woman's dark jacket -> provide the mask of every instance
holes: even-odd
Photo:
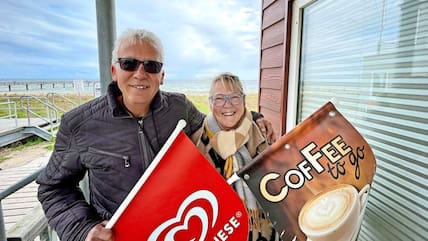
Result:
[[[113,214],[138,180],[164,144],[180,119],[184,119],[187,123],[184,131],[189,135],[193,133],[201,127],[204,117],[186,97],[182,94],[159,91],[152,102],[151,112],[141,119],[135,118],[129,115],[117,100],[117,96],[122,95],[116,83],[112,82],[109,86],[107,94],[93,100],[63,115],[57,136],[54,150],[48,164],[37,179],[39,185],[38,196],[50,224],[56,231],[62,241],[77,241],[85,239],[90,229],[101,221],[110,219]],[[89,194],[90,204],[87,203],[79,187],[79,183],[84,177],[86,173],[89,178]]]

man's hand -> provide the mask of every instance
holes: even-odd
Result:
[[[276,136],[273,129],[272,124],[272,123],[268,121],[264,118],[260,118],[256,120],[256,122],[263,135],[267,138],[266,139],[270,145],[276,141]]]
[[[109,221],[103,221],[102,223],[98,224],[92,228],[89,232],[87,237],[86,237],[85,241],[114,241],[114,238],[113,233],[111,229],[106,229],[105,227],[108,222]]]

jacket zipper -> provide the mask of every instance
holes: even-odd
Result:
[[[144,123],[142,118],[140,118],[139,120],[138,118],[139,132],[140,146],[140,150],[143,155],[144,162],[145,168],[148,168],[149,164],[149,158],[148,154],[149,150],[144,150],[147,149],[147,145],[146,144],[146,149],[144,145],[146,142],[147,141],[144,133],[143,126]]]
[[[94,152],[101,154],[107,155],[119,158],[124,160],[124,166],[125,168],[129,168],[131,165],[130,159],[129,156],[123,155],[118,154],[102,150],[97,149],[95,148],[89,147],[88,150]]]

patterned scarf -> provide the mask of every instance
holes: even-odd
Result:
[[[259,133],[258,128],[252,120],[251,113],[247,110],[241,124],[236,129],[227,131],[221,130],[213,115],[208,115],[205,121],[204,126],[207,135],[210,141],[210,143],[215,152],[221,156],[226,161],[224,169],[224,173],[225,178],[229,178],[232,174],[240,169],[253,159],[252,158],[256,153],[251,155],[245,144],[250,140],[250,133],[254,133],[252,128],[257,128],[257,133]],[[234,189],[244,202],[247,208],[250,219],[251,230],[261,231],[260,222],[260,218],[262,215],[262,210],[256,200],[256,199],[246,184],[241,179],[232,184]]]

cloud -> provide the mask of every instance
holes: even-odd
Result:
[[[163,40],[166,56],[166,70],[169,77],[179,77],[201,79],[225,71],[232,71],[244,78],[257,79],[258,68],[259,26],[260,17],[259,10],[259,1],[175,1],[159,0],[149,6],[137,3],[140,1],[117,2],[118,34],[125,29],[127,23],[132,23],[130,27],[144,27],[154,32]],[[250,70],[243,70],[242,66],[246,66]],[[121,15],[125,17],[120,20]]]
[[[220,72],[229,71],[239,75],[243,79],[257,79],[258,66],[260,7],[260,0],[226,0],[222,1],[210,0],[203,1],[195,0],[179,1],[161,0],[155,1],[121,0],[116,2],[116,28],[118,35],[127,28],[146,28],[156,33],[163,40],[166,56],[165,68],[168,78],[189,78],[198,79],[211,77]],[[0,53],[8,59],[0,59],[0,79],[12,76],[19,78],[22,72],[12,72],[11,65],[25,64],[28,71],[38,70],[35,78],[47,77],[64,79],[71,78],[98,78],[97,30],[95,1],[64,0],[22,1],[2,0],[0,4]],[[29,71],[26,75],[32,75]]]
[[[71,1],[56,1],[50,0],[38,2],[30,1],[11,1],[7,0],[0,3],[0,51],[3,56],[9,56],[0,60],[2,73],[0,78],[19,78],[25,72],[27,79],[33,72],[33,78],[57,78],[62,79],[75,78],[76,69],[91,68],[93,72],[97,72],[97,49],[95,11],[95,3],[82,5]],[[15,66],[21,66],[21,71],[17,70]],[[89,59],[92,64],[87,64]]]

